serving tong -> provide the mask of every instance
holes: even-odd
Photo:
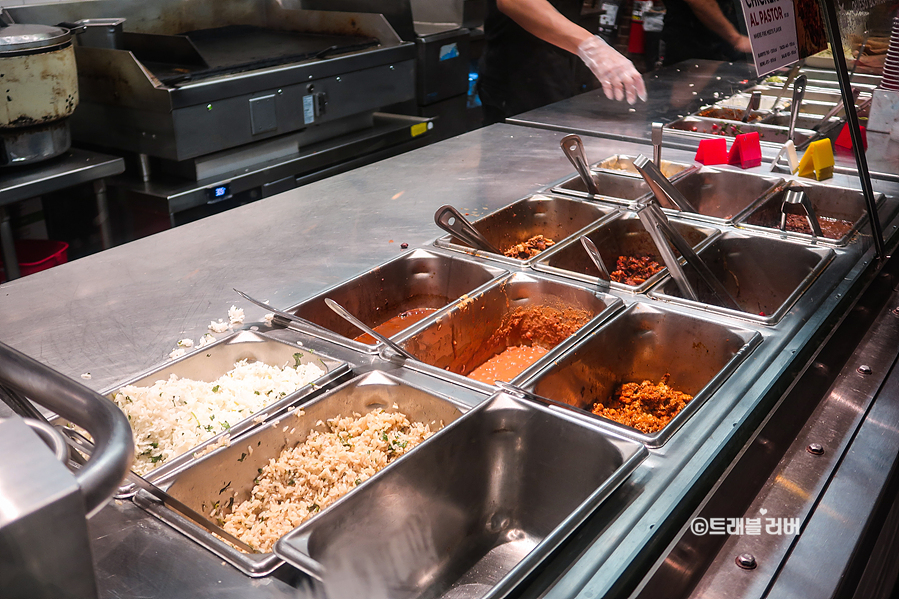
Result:
[[[751,93],[750,99],[745,110],[744,109],[741,121],[743,123],[747,123],[752,112],[758,110],[761,104],[761,99],[762,95],[760,90],[756,90]]]
[[[697,213],[698,211],[668,179],[664,176],[659,168],[647,158],[641,154],[634,158],[633,163],[657,198],[664,197],[672,204],[682,211]]]
[[[845,105],[842,96],[838,103],[819,120],[820,121],[811,127],[812,131],[818,132],[824,125],[828,123],[829,119],[841,111]],[[857,88],[852,88],[853,102],[857,101],[861,90]]]
[[[690,245],[671,224],[661,207],[659,200],[664,197],[667,201],[679,207],[685,205],[690,207],[689,211],[697,212],[680,193],[645,156],[639,155],[634,159],[634,164],[652,190],[655,196],[633,206],[641,222],[655,244],[669,272],[683,295],[689,299],[699,302],[699,297],[687,278],[685,272],[671,246],[677,250],[699,277],[723,307],[742,311],[741,307],[700,257],[695,253]]]
[[[780,229],[786,233],[786,220],[789,209],[794,206],[800,206],[815,238],[824,236],[823,235],[818,218],[806,191],[800,188],[788,188],[785,193],[781,208]]]
[[[797,76],[793,85],[793,94],[790,109],[790,122],[788,134],[788,140],[792,141],[795,127],[799,114],[800,108],[805,94],[807,83],[807,76],[804,74]]]
[[[772,112],[781,110],[777,105],[780,101],[790,85],[799,73],[800,66],[797,62],[790,70],[786,80],[774,101],[771,108]]]
[[[656,167],[660,169],[662,168],[661,163],[661,158],[663,138],[664,123],[658,122],[653,122],[651,126],[651,139],[653,147],[653,161]]]

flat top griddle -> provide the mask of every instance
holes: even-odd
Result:
[[[188,32],[178,36],[189,39],[198,55],[187,61],[183,53],[179,59],[151,53],[140,57],[144,63],[162,83],[169,85],[190,81],[195,81],[219,75],[236,73],[314,59],[322,59],[345,53],[366,49],[379,45],[379,40],[371,37],[306,33],[268,29],[260,27],[239,25]]]

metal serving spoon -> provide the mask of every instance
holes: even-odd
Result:
[[[337,334],[322,326],[288,312],[277,309],[265,303],[260,300],[256,299],[241,291],[234,288],[232,289],[243,298],[258,306],[263,308],[282,318],[300,325],[301,332],[310,332],[316,334],[323,334],[327,337]]]
[[[575,168],[580,176],[586,187],[587,192],[592,195],[598,195],[599,191],[591,174],[581,138],[575,134],[571,134],[564,137],[560,143],[563,152]]]
[[[586,236],[581,236],[580,241],[589,256],[601,274],[599,278],[607,287],[611,280],[609,272],[595,244]]]
[[[457,237],[469,245],[477,249],[488,252],[498,254],[503,254],[492,244],[455,208],[449,205],[445,205],[437,209],[435,216],[435,223],[444,230]]]
[[[330,309],[349,322],[361,330],[389,347],[401,356],[410,359],[416,358],[397,344],[385,336],[379,333],[364,323],[335,301],[329,298],[325,298],[324,301]]]

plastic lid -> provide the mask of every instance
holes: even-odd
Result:
[[[60,27],[34,24],[12,24],[0,29],[0,53],[15,52],[23,50],[47,47],[61,44],[71,39],[71,34],[69,30]]]

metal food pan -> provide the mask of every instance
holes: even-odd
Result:
[[[731,231],[725,233],[698,254],[739,305],[740,311],[720,306],[692,269],[685,269],[687,277],[699,297],[699,303],[683,297],[674,280],[668,279],[649,292],[650,297],[684,304],[769,325],[776,324],[799,297],[804,293],[835,255],[831,248],[812,247],[770,237],[752,237]]]
[[[642,293],[665,276],[667,270],[655,244],[645,229],[637,214],[633,212],[624,212],[617,218],[605,223],[586,235],[597,247],[609,273],[616,271],[618,256],[649,256],[664,268],[649,278],[642,285],[632,286],[612,281],[610,284],[613,289],[636,293]],[[533,266],[536,270],[578,279],[591,284],[599,284],[599,272],[578,240],[574,240],[567,244],[551,250]],[[695,222],[691,223],[670,219],[671,224],[682,235],[695,251],[720,234],[719,230]]]
[[[822,116],[828,113],[839,102],[839,98],[835,101],[816,101],[805,98],[801,104],[800,111],[800,116]],[[789,106],[791,101],[788,99],[782,99],[778,106],[782,114],[790,115],[790,110]],[[737,103],[731,100],[723,100],[715,105],[721,107],[728,107]],[[768,96],[769,103],[773,102],[774,96]],[[836,116],[840,116],[844,113],[840,111]],[[771,114],[770,110],[765,113]]]
[[[340,416],[363,415],[380,408],[387,412],[403,412],[411,421],[426,422],[435,430],[457,419],[468,409],[466,405],[432,394],[376,370],[349,381],[303,406],[301,413],[292,413],[270,423],[265,423],[238,439],[229,447],[201,459],[167,479],[169,493],[200,513],[209,514],[215,505],[237,504],[249,498],[261,468],[284,451],[303,442],[311,430],[326,431],[327,420]],[[264,576],[272,572],[282,561],[273,553],[244,553],[185,520],[169,509],[140,493],[134,498],[138,504],[251,577]],[[385,473],[418,451],[418,447],[386,466],[381,473]],[[380,477],[379,473],[360,484],[344,496],[348,498]],[[340,503],[342,499],[320,513],[326,514]],[[313,522],[322,516],[317,514],[308,521]]]
[[[697,117],[710,118],[718,120],[734,121],[741,122],[746,106],[741,108],[737,107],[712,105],[714,106],[707,106],[702,108],[692,115]],[[747,122],[758,122],[772,113],[766,110],[755,110],[750,112],[750,116]]]
[[[353,597],[375,588],[391,599],[436,598],[498,599],[507,595],[562,543],[633,471],[649,452],[642,445],[609,433],[588,421],[501,393],[488,400],[436,435],[389,471],[325,513],[280,539],[275,551],[288,562],[322,580],[331,597]]]
[[[740,134],[758,132],[760,137],[760,143],[770,146],[781,146],[789,140],[788,129],[761,123],[745,123],[693,116],[687,116],[665,125],[668,135],[700,139],[705,139],[718,136],[735,137]],[[793,132],[793,141],[798,149],[802,149],[818,136],[815,131],[797,128]]]
[[[813,115],[800,113],[797,117],[796,123],[796,127],[800,129],[810,129],[822,123],[821,119],[824,115]],[[787,112],[781,112],[772,114],[764,119],[763,123],[785,128],[789,128],[791,115]],[[819,130],[822,135],[839,125],[844,121],[840,118],[835,116],[830,118],[822,124]]]
[[[837,72],[833,69],[822,69],[804,68],[800,70],[800,74],[805,74],[809,80],[824,81],[838,83]],[[851,82],[853,85],[858,84],[877,86],[881,83],[882,77],[877,75],[858,73],[853,74]]]
[[[841,86],[835,70],[825,69],[802,68],[799,73],[806,75],[808,87],[832,90],[839,92]],[[856,73],[851,77],[851,84],[853,88],[869,92],[878,87],[882,81],[882,77],[875,75]]]
[[[807,89],[800,107],[800,114],[813,114],[824,115],[840,102],[842,98],[839,91]],[[740,92],[726,99],[716,102],[716,107],[745,108],[750,98],[751,91],[746,92]],[[761,110],[771,112],[775,100],[780,92],[780,88],[771,88],[763,86],[755,88],[762,92]],[[783,95],[778,103],[778,108],[789,114],[792,93],[789,89]],[[870,97],[870,93],[863,92],[855,103],[858,104]]]
[[[541,235],[558,243],[614,213],[615,207],[563,197],[548,195],[535,195],[517,201],[472,223],[477,230],[497,249],[504,251],[537,235]],[[436,240],[438,246],[469,253],[476,250],[449,234]],[[528,266],[536,257],[523,260],[498,254],[478,252],[482,255],[517,266]]]
[[[324,301],[325,297],[333,299],[369,326],[376,327],[409,310],[419,308],[441,309],[502,275],[507,271],[458,256],[450,256],[418,249],[376,267],[348,281],[331,288],[288,309],[288,311],[335,332],[328,340],[365,352],[375,352],[376,346],[354,340],[361,335],[356,328],[330,309]]]
[[[627,204],[650,193],[650,189],[641,176],[636,176],[624,170],[608,170],[600,166],[608,161],[621,159],[630,160],[631,165],[633,158],[613,156],[591,167],[591,174],[600,193],[596,195],[589,194],[585,185],[579,175],[566,180],[552,188],[553,192],[584,198],[595,199],[614,202],[620,204]],[[673,181],[676,180],[696,170],[695,165],[679,170],[669,178]],[[669,163],[676,166],[684,166],[677,163]]]
[[[803,98],[803,102],[807,100],[812,101],[829,103],[835,106],[841,99],[841,95],[838,90],[816,89],[809,89],[807,88]],[[766,98],[771,97],[773,101],[781,92],[781,86],[769,86],[760,85],[747,89],[732,98],[740,98],[745,97],[747,102],[752,92],[756,90],[762,92],[762,108],[765,109]],[[782,96],[781,102],[789,103],[792,95],[792,87],[791,85]],[[870,93],[862,92],[857,102],[861,102],[870,97]]]
[[[546,370],[526,381],[522,386],[538,395],[573,406],[619,430],[622,434],[653,447],[661,447],[737,368],[761,341],[761,334],[738,326],[695,317],[648,304],[633,304],[580,342]],[[694,397],[661,431],[649,434],[593,414],[591,410],[595,403],[609,398],[621,384],[649,380],[657,384],[665,374],[670,374],[669,386]]]
[[[832,81],[821,79],[815,79],[809,78],[807,84],[809,89],[818,89],[839,91],[841,87],[839,81]],[[864,91],[871,94],[878,87],[879,83],[867,83],[859,81],[854,78],[852,84],[852,88]]]
[[[695,218],[721,225],[731,224],[757,201],[771,193],[784,181],[779,178],[747,173],[734,170],[722,170],[704,167],[673,183],[673,184],[698,212],[694,213],[678,210],[676,206],[665,201],[661,203],[662,207],[670,212],[686,218]]]
[[[425,329],[400,341],[400,345],[423,364],[408,362],[406,366],[491,392],[492,386],[466,377],[487,360],[511,347],[537,343],[551,350],[510,382],[515,382],[526,376],[531,370],[540,368],[568,344],[621,306],[622,300],[595,290],[527,274],[516,274],[456,306]],[[524,326],[509,326],[508,334],[500,334],[498,330],[513,322],[524,312],[544,306],[561,310],[575,309],[584,311],[590,320],[568,338],[556,332],[529,326],[532,321],[525,321]]]
[[[614,174],[638,178],[642,180],[642,176],[634,165],[633,161],[636,157],[623,155],[615,155],[598,162],[590,168],[595,171],[606,171]],[[669,179],[675,178],[683,175],[686,171],[697,168],[692,164],[688,163],[673,162],[666,160],[661,160],[660,169],[665,177]]]
[[[716,107],[737,109],[742,110],[746,108],[751,98],[751,92],[737,92],[731,96],[715,102]],[[774,104],[780,88],[773,92],[768,91],[774,88],[761,87],[757,87],[760,91],[764,90],[759,106],[758,111],[768,113],[775,108]],[[778,108],[788,106],[791,100],[791,94],[789,90],[783,94],[777,105]]]
[[[842,235],[828,235],[825,228],[824,236],[816,241],[841,246],[845,246],[867,217],[866,205],[863,193],[857,190],[805,182],[793,182],[788,187],[781,190],[743,216],[737,223],[739,227],[770,232],[774,230],[779,234],[808,241],[814,239],[811,234],[780,231],[781,208],[787,189],[804,189],[817,216],[824,219],[836,219],[853,223],[852,227]],[[883,194],[875,191],[875,202],[879,205],[883,199]]]
[[[236,362],[246,359],[251,362],[261,362],[271,366],[294,365],[298,359],[300,364],[314,363],[327,372],[324,376],[272,403],[258,412],[231,426],[227,431],[220,433],[146,474],[143,478],[155,483],[195,461],[194,455],[213,445],[221,443],[226,435],[232,439],[254,426],[254,422],[289,405],[302,402],[314,392],[347,375],[350,371],[348,364],[284,341],[278,340],[259,332],[239,331],[216,342],[198,349],[169,363],[156,367],[102,393],[112,399],[120,388],[131,385],[145,387],[152,386],[156,381],[168,379],[172,375],[184,378],[208,382],[214,381],[233,369]]]

